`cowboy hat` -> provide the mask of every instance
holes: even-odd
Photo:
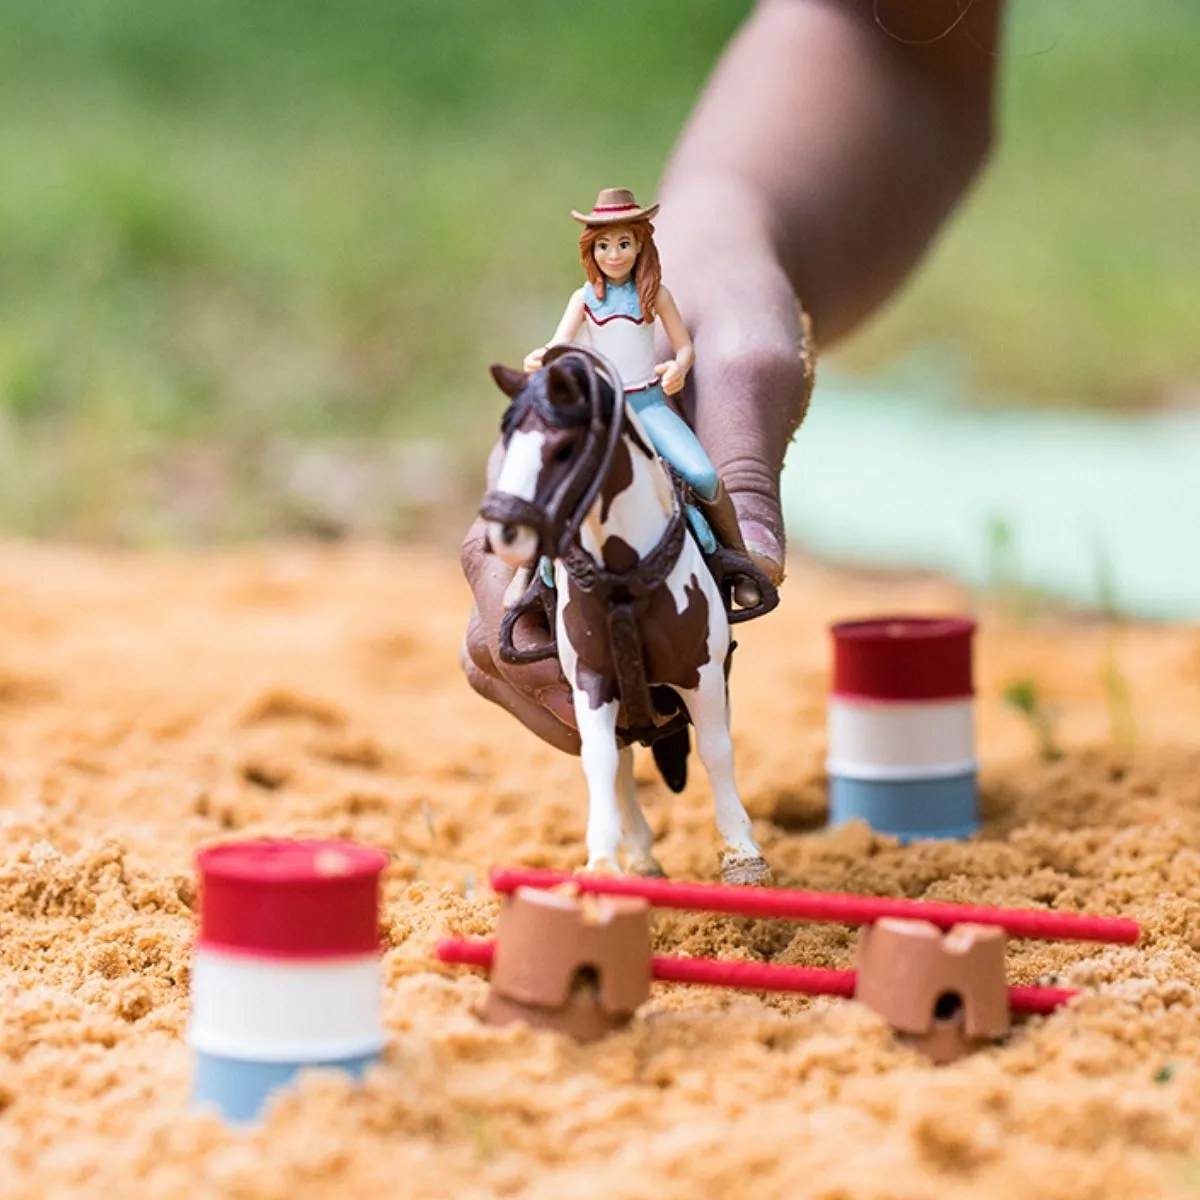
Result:
[[[638,207],[632,191],[622,188],[613,188],[600,190],[591,212],[587,214],[572,210],[571,216],[576,220],[588,226],[625,223],[636,220],[652,218],[658,211],[660,206],[656,203],[645,208]]]

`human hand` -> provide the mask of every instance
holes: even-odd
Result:
[[[484,522],[478,519],[468,532],[461,549],[461,565],[473,593],[474,604],[459,657],[468,682],[478,694],[504,708],[545,741],[568,753],[579,754],[580,741],[576,730],[572,695],[556,656],[530,664],[506,664],[499,656],[499,630],[506,607],[523,592],[529,570],[513,571],[488,549]],[[551,633],[537,613],[530,613],[518,620],[513,636],[519,648],[525,649],[547,644]],[[493,487],[502,457],[498,445],[489,458],[488,487]]]
[[[733,495],[747,542],[764,567],[784,560],[777,484],[784,451],[807,406],[813,351],[794,298],[798,294],[826,345],[845,337],[896,292],[980,170],[993,140],[1003,0],[761,0],[724,52],[671,153],[655,225],[665,278],[694,339],[697,362],[681,400]]]
[[[694,342],[695,363],[680,397],[682,405],[732,497],[749,552],[774,583],[781,581],[784,572],[785,540],[779,493],[784,453],[806,412],[813,379],[814,349],[793,290],[751,199],[728,193],[724,184],[698,181],[663,195],[663,209],[656,223],[656,237],[671,290]],[[664,392],[672,394],[664,374]]]
[[[687,371],[681,367],[677,360],[671,360],[660,364],[655,367],[655,374],[660,377],[663,392],[669,396],[674,396],[681,391],[686,381]]]

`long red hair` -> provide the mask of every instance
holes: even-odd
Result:
[[[581,260],[585,274],[599,300],[604,300],[608,280],[594,259],[594,246],[601,233],[613,234],[622,229],[631,231],[637,239],[640,247],[633,271],[633,278],[644,320],[653,321],[656,315],[656,302],[661,280],[661,264],[653,238],[653,226],[650,220],[645,218],[625,223],[586,226],[580,236],[579,243]]]

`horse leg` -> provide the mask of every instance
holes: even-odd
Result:
[[[586,690],[577,688],[574,692],[574,706],[581,743],[581,757],[589,795],[587,831],[588,870],[620,873],[619,852],[621,841],[621,827],[617,786],[619,759],[616,731],[619,704],[615,700],[593,709]]]
[[[676,689],[687,708],[695,727],[697,751],[708,775],[713,792],[716,824],[725,845],[722,861],[722,879],[730,885],[763,885],[771,883],[771,873],[752,834],[751,823],[736,788],[732,740],[729,731],[729,709],[724,671],[719,658],[710,661],[699,669],[700,681],[696,689]]]
[[[571,682],[574,710],[581,744],[580,755],[588,791],[588,815],[586,836],[589,871],[620,873],[621,820],[618,799],[619,752],[616,735],[620,701],[599,702],[594,708],[591,697],[596,691],[597,677],[581,664],[564,619],[564,607],[571,584],[565,566],[555,562],[556,599],[555,628],[560,662],[564,676]]]
[[[665,872],[653,853],[653,834],[638,801],[633,769],[634,756],[632,747],[624,747],[619,752],[617,783],[617,795],[622,833],[622,845],[626,852],[628,870],[636,876],[665,877]]]

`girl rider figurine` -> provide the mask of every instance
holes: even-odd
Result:
[[[706,553],[713,551],[712,532],[725,545],[744,554],[745,550],[733,505],[703,447],[690,427],[667,403],[665,397],[679,393],[694,362],[694,349],[673,297],[661,281],[661,270],[651,222],[660,205],[640,208],[628,189],[603,189],[589,213],[572,211],[571,216],[585,226],[578,242],[587,283],[572,295],[550,344],[570,342],[592,347],[615,367],[624,385],[625,400],[657,452],[687,481],[703,507],[708,526],[689,509],[692,527]],[[670,361],[655,363],[654,326],[657,317],[676,356]],[[748,577],[739,581],[735,598],[744,607],[758,603],[758,589]],[[532,351],[524,360],[525,371],[539,370],[549,344]]]

